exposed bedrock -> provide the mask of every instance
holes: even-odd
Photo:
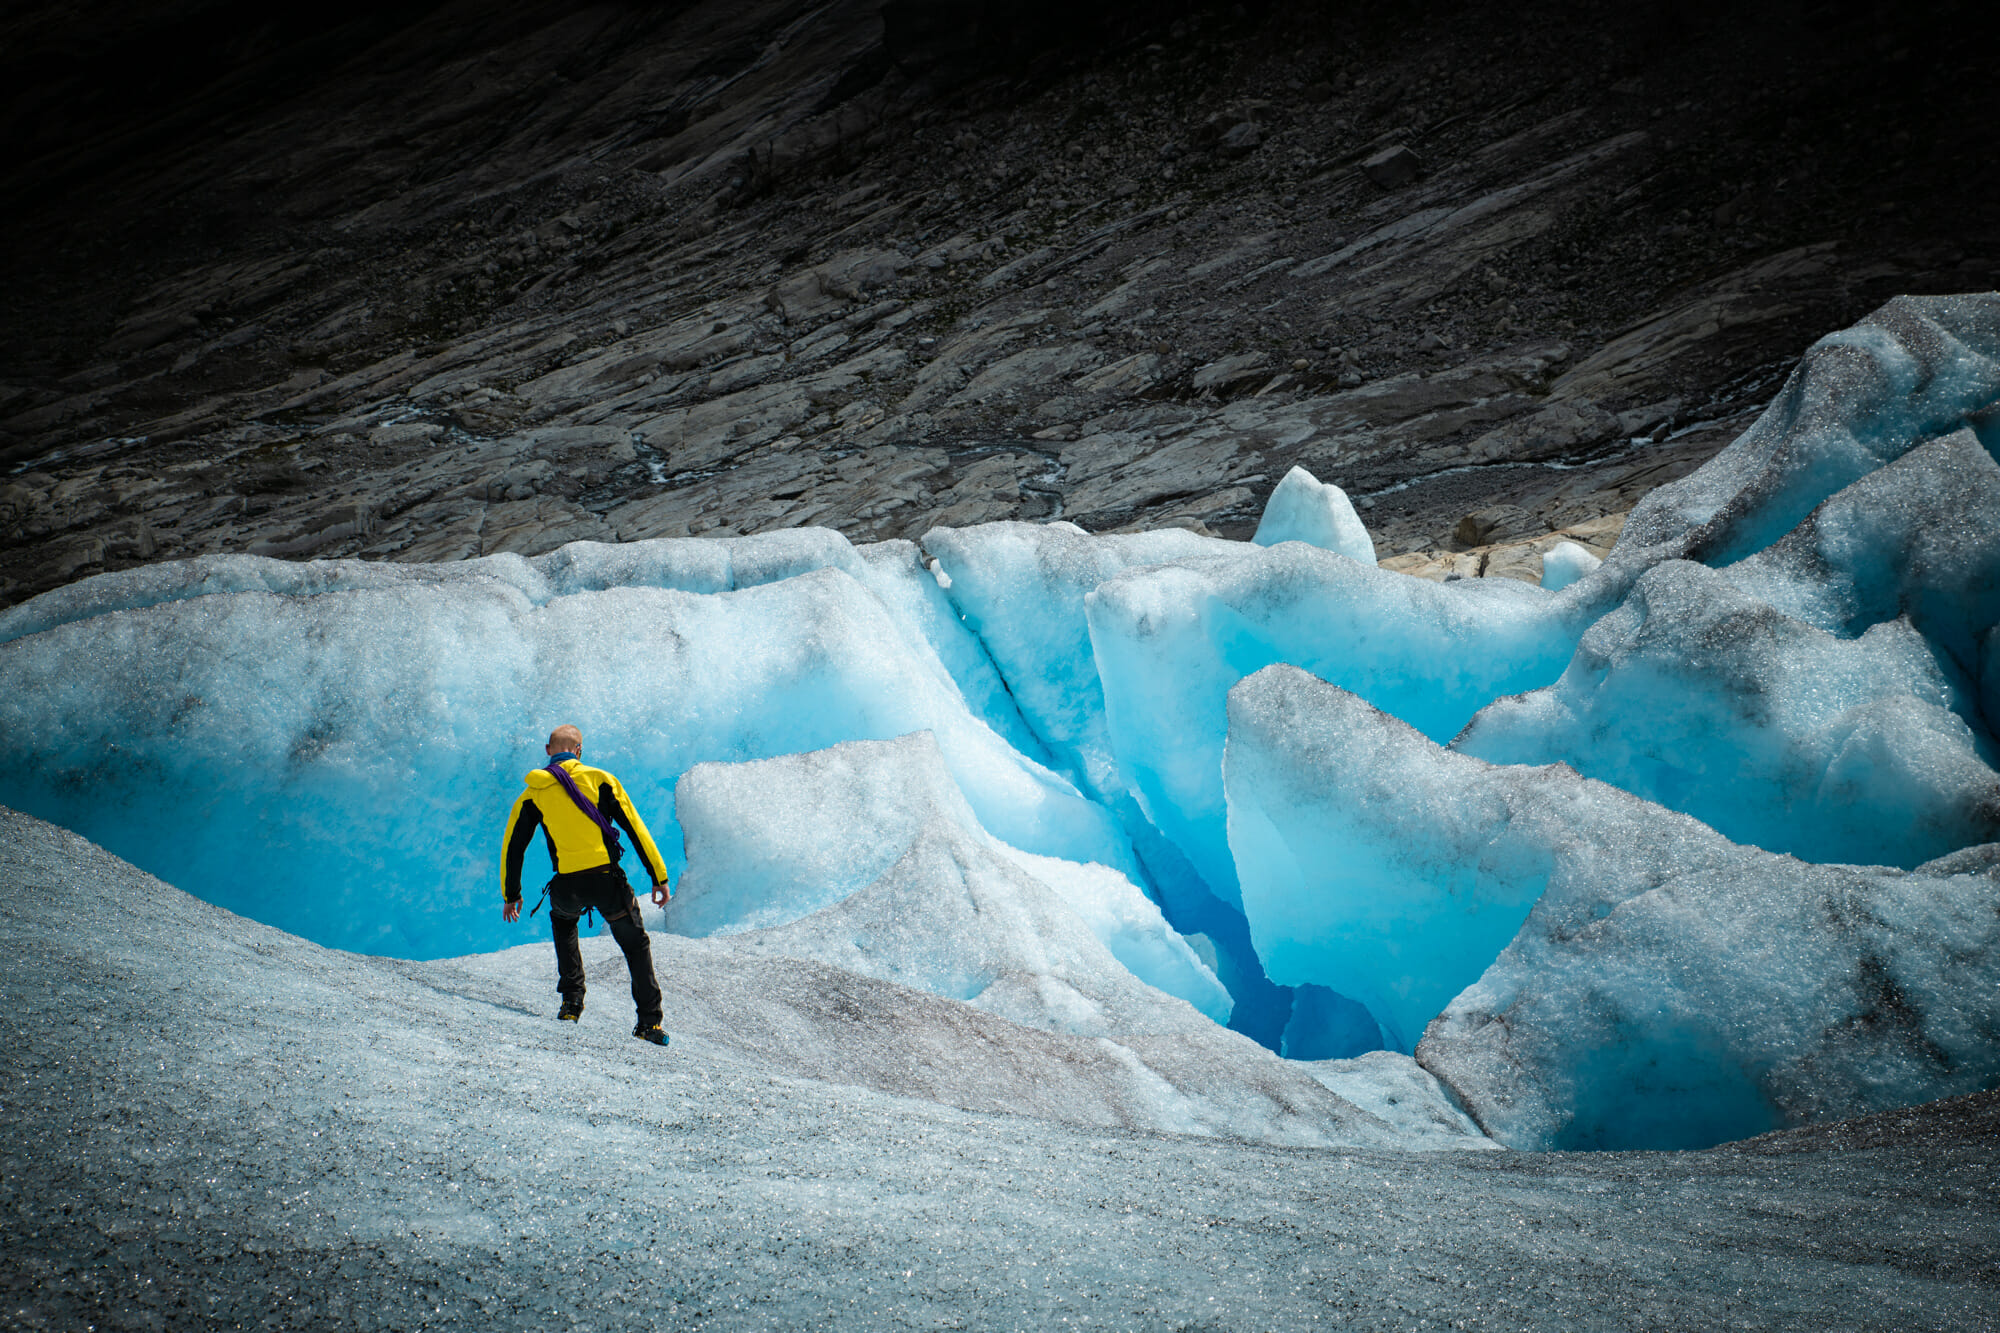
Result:
[[[0,599],[15,601],[88,574],[204,552],[433,561],[602,541],[827,525],[861,541],[1001,519],[1070,518],[1092,531],[1172,524],[1242,538],[1293,464],[1351,496],[1385,564],[1410,573],[1537,580],[1556,548],[1562,581],[1608,551],[1635,502],[1694,468],[1746,425],[1807,341],[1898,294],[1990,288],[2000,253],[1984,139],[1988,79],[1948,27],[1854,5],[1702,14],[1642,6],[1583,22],[1562,6],[1368,15],[1189,6],[936,4],[561,6],[452,2],[254,16],[231,4],[29,6],[6,19],[6,292],[0,331]]]

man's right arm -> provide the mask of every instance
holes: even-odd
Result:
[[[517,918],[522,899],[521,876],[525,853],[541,823],[539,807],[531,800],[524,790],[512,806],[503,838],[503,913],[508,921]]]

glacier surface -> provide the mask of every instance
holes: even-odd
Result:
[[[701,763],[681,778],[675,794],[690,866],[665,914],[667,930],[697,936],[750,931],[745,947],[815,957],[853,971],[959,999],[1027,1024],[1066,1031],[1197,1030],[1228,1021],[1232,1002],[1220,982],[1135,884],[1112,869],[1018,851],[986,835],[947,769],[931,735],[921,733],[889,741],[854,741],[812,753],[738,764]],[[1193,1024],[1149,987],[1192,1005],[1209,1023]]]

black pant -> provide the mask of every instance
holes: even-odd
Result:
[[[648,935],[644,927],[637,901],[621,869],[615,865],[556,876],[549,885],[551,916],[558,969],[558,990],[565,996],[580,1001],[587,990],[578,937],[578,920],[586,910],[594,909],[602,916],[624,954],[630,972],[632,993],[639,1026],[658,1026],[663,1018],[663,1002],[653,963]]]

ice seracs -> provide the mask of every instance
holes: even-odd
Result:
[[[1695,1147],[1818,1119],[1849,1116],[1987,1087],[2000,1075],[2000,886],[1992,848],[1905,872],[1810,864],[1731,843],[1708,827],[1559,766],[1494,766],[1447,751],[1349,693],[1288,666],[1274,666],[1231,692],[1230,833],[1243,863],[1245,903],[1260,952],[1280,982],[1318,982],[1377,1006],[1391,1036],[1422,1030],[1417,1059],[1453,1089],[1488,1133],[1516,1149]]]
[[[1098,1011],[1126,1010],[1116,1030],[1186,1029],[1180,1008],[1134,997],[1133,977],[1192,1006],[1212,1023],[1227,1023],[1232,1003],[1220,983],[1136,885],[1113,869],[1020,852],[990,837],[980,826],[927,732],[891,740],[849,742],[821,751],[746,763],[696,765],[677,785],[675,805],[685,837],[689,868],[665,917],[668,930],[698,936],[755,931],[745,946],[820,958],[854,971],[933,991],[1059,1030],[1096,1030]]]
[[[846,569],[822,566],[735,591],[691,592],[644,583],[532,595],[507,578],[411,574],[333,590],[219,592],[74,619],[0,645],[0,735],[39,738],[0,778],[0,799],[74,827],[229,906],[332,946],[429,958],[512,942],[498,917],[494,848],[500,817],[554,718],[580,722],[592,754],[615,767],[666,849],[681,842],[670,815],[672,784],[694,763],[815,750],[842,740],[931,731],[979,819],[1013,847],[1138,873],[1125,835],[1105,809],[1010,744],[978,715],[921,631]],[[936,587],[912,560],[910,578]]]
[[[1677,560],[1648,570],[1625,601],[1587,631],[1562,679],[1545,689],[1496,702],[1477,715],[1452,748],[1499,764],[1561,763],[1661,804],[1694,815],[1730,838],[1813,861],[1912,866],[1952,850],[2000,837],[2000,778],[1982,755],[1981,738],[1963,716],[1969,702],[1909,620],[1898,616],[1845,639],[1798,621],[1739,591],[1725,572]]]
[[[1276,487],[1267,502],[1252,542],[1264,547],[1287,541],[1300,541],[1348,556],[1364,564],[1373,565],[1377,562],[1373,542],[1343,489],[1330,483],[1322,483],[1302,466],[1294,466]]]
[[[1035,734],[1085,791],[1114,802],[1126,792],[1104,723],[1103,702],[1084,603],[1094,589],[1123,570],[1199,555],[1231,555],[1241,546],[1179,529],[1093,537],[1071,523],[1034,524],[1006,522],[929,532],[923,542],[950,583],[949,598],[990,655]]]
[[[1152,822],[1182,851],[1219,898],[1235,903],[1237,875],[1226,838],[1222,774],[1228,691],[1238,680],[1273,662],[1292,662],[1353,691],[1441,742],[1454,736],[1480,707],[1498,697],[1548,684],[1559,676],[1583,627],[1570,604],[1531,585],[1499,579],[1439,584],[1375,568],[1301,542],[1130,570],[1100,586],[1086,601],[1091,640],[1102,684],[1108,729],[1121,772]]]
[[[1989,450],[1997,446],[1988,410],[2000,397],[2000,292],[1953,296],[1897,297],[1850,328],[1825,336],[1808,349],[1773,403],[1743,435],[1695,472],[1651,492],[1635,507],[1607,564],[1606,576],[1623,583],[1661,559],[1688,558],[1719,567],[1752,555],[1780,540],[1825,500],[1868,474],[1932,439],[1974,424]]]
[[[1545,858],[1494,842],[1511,817],[1504,786],[1478,780],[1487,770],[1471,761],[1439,762],[1436,744],[1353,695],[1291,666],[1269,666],[1238,684],[1229,694],[1229,740],[1224,766],[1229,844],[1240,874],[1243,905],[1260,958],[1280,984],[1321,986],[1367,1005],[1392,1048],[1410,1051],[1432,1017],[1478,976],[1515,933],[1546,885]]]

